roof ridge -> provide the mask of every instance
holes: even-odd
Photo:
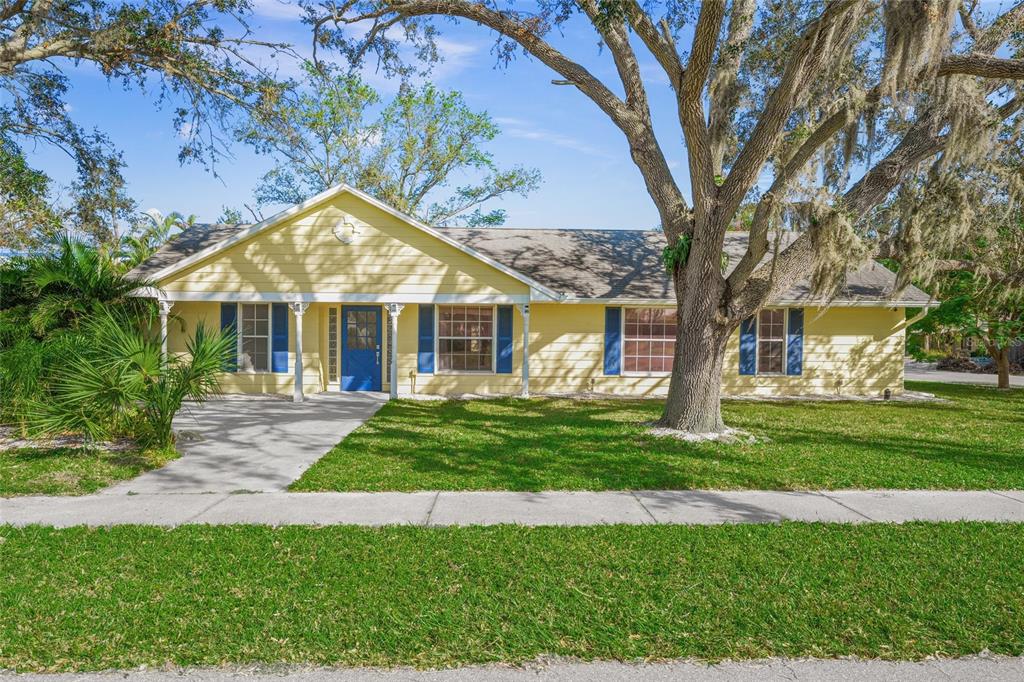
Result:
[[[648,229],[626,228],[575,228],[565,227],[561,228],[555,227],[517,227],[501,226],[479,227],[447,226],[443,226],[435,229],[446,230],[471,230],[483,232],[490,231],[513,231],[582,232],[645,233],[662,234],[661,230]]]

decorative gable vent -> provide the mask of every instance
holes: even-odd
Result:
[[[333,229],[333,233],[339,241],[347,245],[353,243],[359,231],[355,223],[350,217],[346,217],[338,222]]]

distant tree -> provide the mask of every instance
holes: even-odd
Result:
[[[60,229],[61,218],[50,204],[50,180],[44,173],[30,168],[20,150],[11,141],[0,138],[0,247],[22,247],[41,243],[53,238]]]
[[[124,237],[121,241],[120,259],[125,269],[130,269],[147,259],[178,232],[194,225],[197,219],[195,215],[185,216],[175,211],[165,216],[155,208],[142,213],[133,227],[132,232]]]
[[[123,197],[122,160],[103,132],[86,130],[77,123],[65,100],[69,85],[66,71],[90,64],[120,86],[146,91],[157,89],[155,101],[171,105],[174,121],[183,140],[179,158],[211,163],[224,148],[219,131],[238,107],[247,108],[264,99],[273,99],[277,90],[273,79],[259,64],[254,49],[282,50],[284,46],[254,39],[244,19],[250,7],[250,0],[141,0],[131,3],[96,0],[0,0],[0,114],[0,149],[2,153],[0,196],[0,247],[33,246],[53,234],[54,217],[45,210],[45,176],[26,161],[23,147],[42,142],[63,149],[77,163],[78,173],[70,209],[77,230],[104,240],[113,239],[117,223],[110,220],[111,213],[121,219],[135,210]]]
[[[936,261],[936,280],[942,302],[940,316],[957,327],[962,334],[979,338],[996,364],[999,388],[1010,388],[1009,350],[1016,344],[1024,341],[1024,216],[1018,210],[982,236],[969,240],[953,253],[957,257]]]
[[[222,206],[222,213],[217,219],[217,223],[224,224],[237,224],[243,222],[242,212],[238,209],[233,207]]]
[[[295,204],[342,182],[355,186],[397,209],[431,224],[465,223],[471,225],[503,224],[506,214],[501,210],[484,211],[484,203],[511,194],[525,195],[540,185],[539,171],[521,168],[500,169],[482,145],[498,136],[499,130],[487,114],[470,110],[458,92],[443,92],[431,85],[416,88],[404,84],[397,96],[378,112],[381,96],[356,76],[343,74],[328,66],[305,63],[305,81],[294,84],[285,97],[271,107],[255,109],[237,134],[239,139],[253,146],[256,152],[273,155],[277,163],[260,181],[255,191],[257,205]],[[484,174],[478,182],[452,187],[454,178],[467,172]]]
[[[901,233],[878,231],[874,214],[918,168],[929,167],[930,220],[918,221],[915,257],[932,259],[971,233],[971,224],[951,199],[959,196],[955,161],[994,154],[1002,121],[1020,124],[1022,103],[1015,84],[1023,79],[1024,3],[987,11],[977,2],[950,0],[885,1],[853,0],[708,0],[701,2],[618,0],[539,0],[528,7],[499,0],[303,0],[317,49],[333,48],[356,63],[374,55],[388,68],[408,53],[429,54],[446,20],[492,31],[499,63],[526,52],[593,103],[620,132],[656,209],[673,258],[670,267],[678,318],[674,365],[661,425],[692,433],[720,434],[726,429],[720,406],[723,367],[729,340],[741,323],[806,278],[826,302],[842,289],[847,271],[877,256],[896,256],[909,264]],[[722,271],[724,237],[746,201],[755,203],[747,248],[730,270]],[[661,144],[675,146],[685,145],[687,194],[676,180]],[[664,120],[677,119],[678,131],[659,139],[655,106]],[[791,228],[799,233],[776,253],[776,234]],[[655,82],[645,75],[653,63],[663,77]],[[657,99],[647,97],[652,81],[660,88]],[[594,42],[564,37],[588,32]],[[782,220],[787,213],[803,214],[806,220]],[[601,54],[584,50],[595,43]]]

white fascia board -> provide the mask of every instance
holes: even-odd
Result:
[[[939,302],[924,303],[920,302],[877,300],[866,301],[860,300],[836,301],[826,304],[819,302],[793,299],[768,302],[767,306],[780,307],[866,307],[883,308],[906,307],[937,307]],[[593,298],[567,297],[560,302],[571,304],[593,304],[639,306],[676,306],[676,299],[656,298]]]
[[[517,304],[528,303],[530,299],[529,295],[481,294],[407,294],[379,293],[363,294],[339,292],[322,292],[298,294],[283,292],[172,292],[165,293],[164,298],[171,301],[184,302],[294,302],[317,303],[356,303],[375,304],[392,303],[425,304]]]
[[[379,209],[494,268],[522,282],[553,299],[558,299],[560,294],[515,270],[501,264],[487,256],[400,212],[363,192],[347,185],[343,184],[331,188],[299,204],[294,205],[219,242],[176,262],[151,276],[154,281],[160,281],[186,268],[234,245],[257,235],[337,195],[347,192],[363,200]]]

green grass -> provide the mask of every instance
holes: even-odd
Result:
[[[1016,656],[1024,652],[1024,526],[974,523],[845,526],[789,523],[776,526],[527,528],[507,526],[452,529],[322,527],[185,526],[172,530],[134,527],[0,530],[0,669],[51,671],[145,666],[265,663],[444,666],[476,662],[528,660],[544,654],[603,659],[699,657],[704,659],[856,655],[900,659],[991,652]]]
[[[137,450],[114,452],[101,449],[73,448],[21,448],[12,450],[0,450],[0,497],[22,495],[81,495],[91,493],[119,481],[132,478],[145,471],[162,466],[178,454],[174,451],[141,451]]]
[[[663,402],[654,400],[571,401],[554,399],[432,402],[391,401],[292,484],[292,490],[393,490],[692,489],[943,488],[947,489],[1024,488],[1024,390],[1000,391],[993,388],[919,383],[907,387],[933,392],[951,401],[947,403],[891,403],[725,402],[724,411],[727,423],[771,440],[751,445],[695,444],[651,436],[643,424],[659,417]]]

